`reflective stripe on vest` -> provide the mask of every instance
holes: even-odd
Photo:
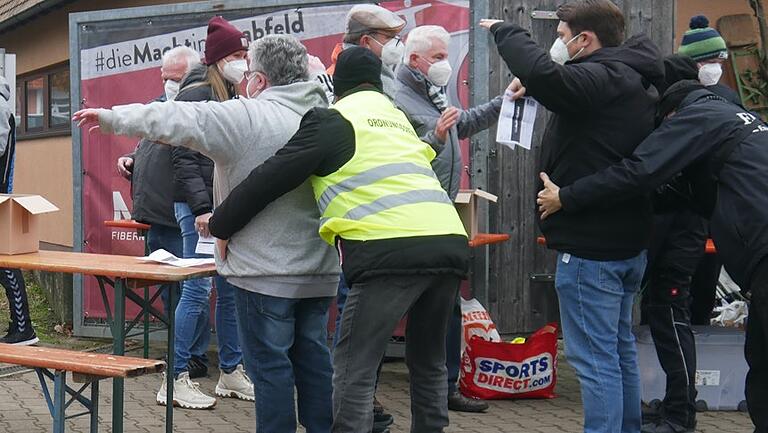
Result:
[[[451,201],[433,171],[430,162],[435,156],[434,150],[419,138],[404,113],[396,108],[388,98],[376,91],[362,91],[346,96],[333,106],[353,127],[355,139],[355,151],[351,159],[336,171],[324,176],[312,176],[311,181],[320,214],[320,236],[331,245],[338,238],[362,241],[423,236],[456,235],[466,236],[466,232]]]
[[[417,174],[431,177],[437,179],[433,170],[413,163],[394,163],[375,167],[347,179],[335,185],[329,186],[318,199],[318,203],[320,214],[324,214],[331,201],[341,193],[352,191],[360,187],[374,183],[382,179],[398,175],[409,174]]]

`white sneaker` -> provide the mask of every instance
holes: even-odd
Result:
[[[215,390],[216,395],[225,398],[230,397],[237,398],[242,400],[251,401],[255,400],[253,383],[246,374],[241,364],[231,373],[227,374],[222,371]]]
[[[173,405],[176,406],[189,409],[209,409],[214,407],[217,401],[216,398],[207,395],[200,391],[198,383],[190,380],[188,372],[183,372],[174,382],[174,392]],[[163,372],[161,387],[157,394],[156,400],[159,405],[167,405],[167,395],[166,376]]]

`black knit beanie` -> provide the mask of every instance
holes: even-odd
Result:
[[[687,96],[691,93],[697,90],[705,89],[705,87],[699,82],[695,80],[682,80],[673,84],[666,90],[659,103],[656,118],[656,124],[658,125],[671,113],[676,110],[685,98]]]
[[[368,49],[356,46],[343,50],[337,59],[335,70],[333,77],[334,93],[337,97],[342,97],[349,91],[363,84],[370,84],[380,91],[382,91],[383,87],[381,79],[381,74],[382,64],[380,59]]]
[[[696,62],[691,58],[684,55],[674,54],[664,58],[665,78],[666,87],[658,91],[663,95],[666,90],[675,83],[682,80],[698,80],[698,68]]]

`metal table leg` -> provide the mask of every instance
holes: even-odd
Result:
[[[65,425],[66,391],[66,371],[56,370],[54,376],[54,383],[53,428],[53,433],[64,433],[65,429]]]
[[[114,310],[112,331],[113,337],[113,353],[116,355],[124,355],[125,343],[125,316],[126,294],[126,283],[125,279],[117,278],[114,285]],[[113,412],[112,419],[113,433],[123,433],[124,401],[124,378],[113,378]]]
[[[175,370],[174,369],[175,347],[175,312],[177,300],[175,299],[176,289],[176,284],[165,285],[169,291],[168,325],[166,378],[167,382],[166,417],[166,433],[173,433],[173,390]]]
[[[98,416],[99,394],[99,380],[94,380],[91,384],[91,398],[90,421],[90,433],[98,433],[98,423],[99,421]]]
[[[143,341],[144,345],[143,354],[144,359],[149,359],[149,331],[150,313],[147,307],[144,312],[143,335]],[[144,301],[147,306],[149,303],[149,287],[144,287]]]

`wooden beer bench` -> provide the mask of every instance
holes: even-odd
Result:
[[[127,378],[160,372],[164,370],[166,364],[162,361],[114,355],[100,354],[31,346],[18,346],[0,343],[0,362],[33,368],[36,372],[42,388],[43,394],[53,419],[53,433],[64,433],[66,419],[90,415],[90,433],[96,433],[98,428],[99,382],[104,379]],[[76,400],[86,411],[67,416],[65,411]],[[66,372],[72,373],[73,382],[84,384],[77,389],[68,386],[66,380]],[[53,397],[51,395],[47,379],[53,382]],[[90,398],[85,397],[82,393],[90,387]],[[123,398],[120,394],[112,398]]]

